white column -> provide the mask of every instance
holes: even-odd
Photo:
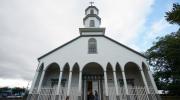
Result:
[[[124,84],[126,95],[128,95],[128,90],[126,78],[124,71],[122,71],[122,75]]]
[[[114,81],[116,92],[117,97],[119,95],[117,82],[116,72],[114,70],[113,72],[114,77]]]
[[[104,76],[105,86],[106,96],[108,96],[108,87],[107,78],[107,74],[105,70],[104,72]]]
[[[45,73],[45,70],[43,70],[41,76],[38,87],[38,92],[40,92],[40,91],[44,77]]]
[[[87,86],[87,82],[88,81],[84,80],[84,100],[87,100],[87,94],[86,96],[87,92],[86,90]]]
[[[39,71],[36,70],[35,76],[34,76],[31,87],[30,92],[31,94],[35,86],[35,82],[36,83],[39,72]]]
[[[150,78],[150,80],[152,84],[156,94],[158,94],[158,90],[156,85],[154,79],[150,70],[148,70],[148,74]]]
[[[146,79],[145,80],[145,76],[143,70],[140,70],[143,81],[148,94],[150,93],[149,90]]]
[[[58,96],[61,86],[59,85],[61,85],[62,73],[64,72],[60,71],[59,76],[58,86],[57,90],[57,94]]]
[[[79,74],[79,95],[81,95],[82,85],[82,71],[80,71]]]
[[[72,71],[69,72],[69,76],[68,85],[67,95],[68,97],[70,93],[71,83],[72,75]]]

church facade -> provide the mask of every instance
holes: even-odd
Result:
[[[39,63],[28,96],[27,100],[160,100],[159,94],[151,72],[147,62],[145,61],[147,60],[145,56],[130,48],[106,36],[105,35],[105,28],[100,27],[101,23],[101,18],[98,16],[99,12],[98,8],[92,5],[85,9],[85,16],[83,20],[84,28],[79,28],[80,36],[38,58]]]

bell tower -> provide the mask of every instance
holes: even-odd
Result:
[[[97,15],[99,15],[99,9],[95,6],[92,4],[95,2],[90,2],[90,6],[88,6],[85,10],[85,17],[83,18],[83,22],[84,28],[79,28],[80,35],[104,35],[105,31],[105,28],[100,28],[101,22],[101,18]]]
[[[85,10],[85,16],[83,20],[83,22],[84,26],[88,28],[89,27],[93,28],[94,27],[100,27],[101,22],[101,18],[98,16],[99,12],[99,9],[92,5],[93,3],[94,2],[89,2],[92,4],[87,8]]]

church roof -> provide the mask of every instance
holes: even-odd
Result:
[[[97,37],[97,36],[106,38],[107,39],[125,48],[141,56],[141,57],[148,58],[146,56],[129,47],[123,44],[118,42],[115,40],[104,35],[83,35],[79,36],[62,45],[47,53],[39,57],[38,60],[39,60],[43,58],[56,51],[69,44],[82,37],[87,37],[92,36],[90,37],[95,36]]]

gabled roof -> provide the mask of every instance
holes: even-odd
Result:
[[[115,40],[104,35],[82,35],[80,36],[79,36],[62,45],[47,53],[38,58],[38,60],[39,60],[43,58],[56,51],[69,44],[82,37],[93,37],[91,36],[98,37],[103,37],[121,46],[139,55],[142,57],[147,58],[146,56],[129,47],[123,44],[118,42]]]

